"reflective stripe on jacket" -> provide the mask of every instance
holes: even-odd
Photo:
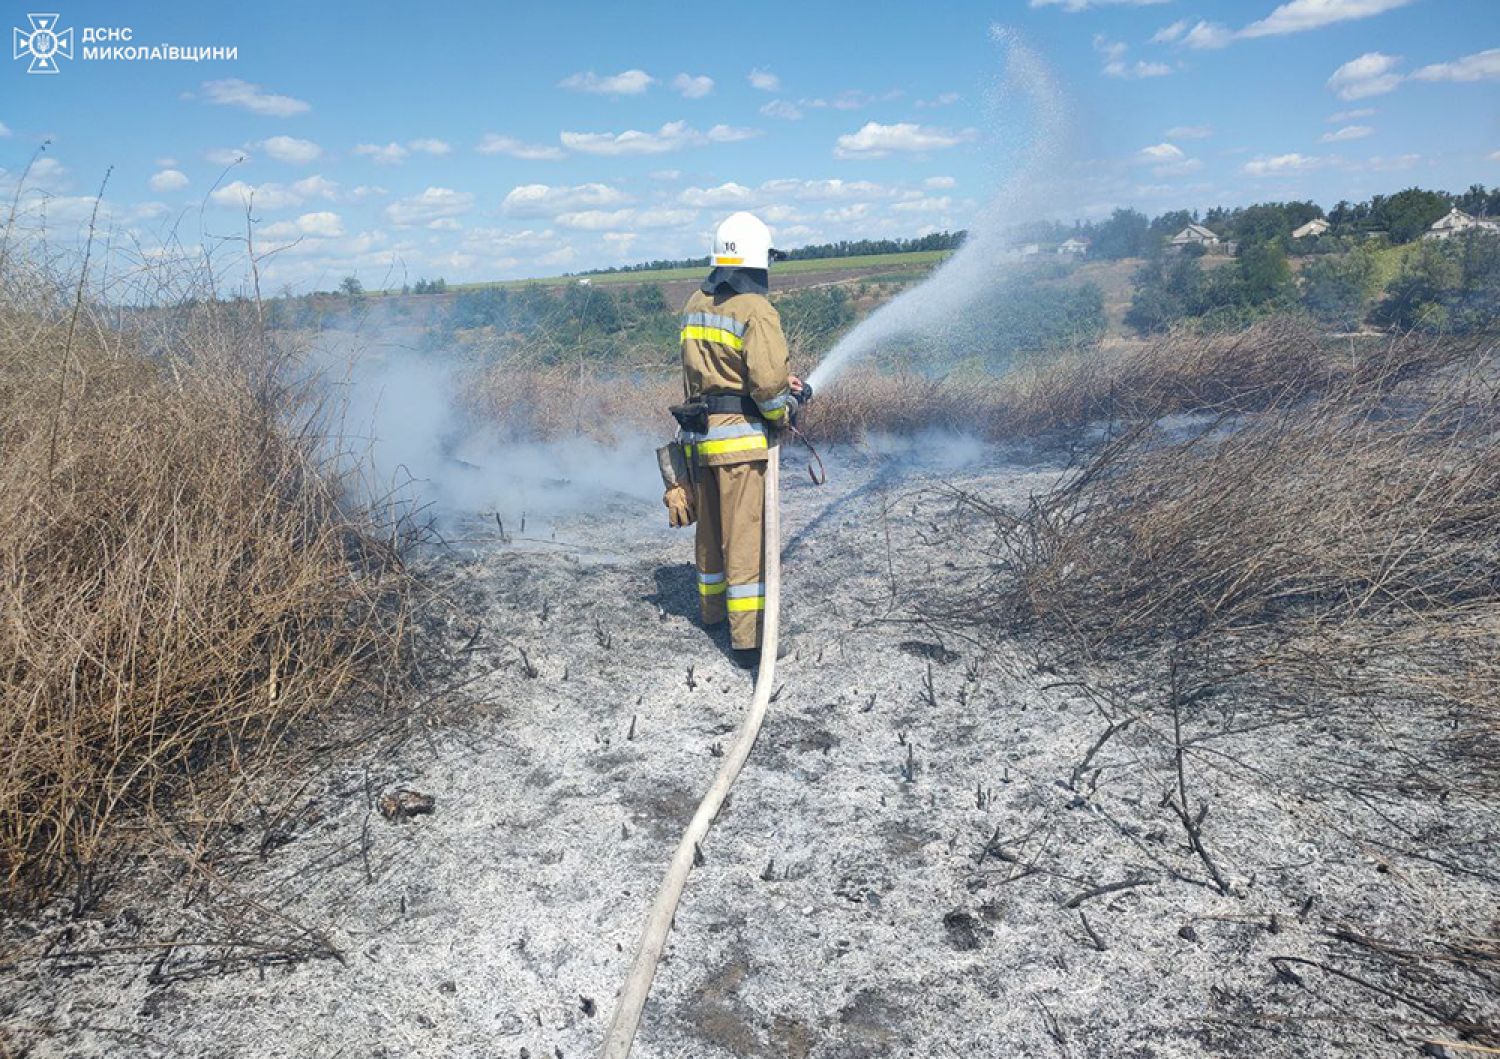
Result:
[[[697,291],[689,298],[682,315],[680,337],[685,396],[690,398],[707,395],[749,395],[769,423],[785,421],[791,397],[788,382],[788,354],[779,316],[768,300],[760,294],[740,294],[722,286],[712,295]],[[683,441],[699,464],[716,465],[766,460],[768,447],[765,424],[735,413],[712,413],[708,431],[703,434],[684,434]]]

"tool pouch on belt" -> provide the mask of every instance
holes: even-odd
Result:
[[[670,406],[669,411],[684,431],[696,434],[706,434],[709,428],[708,419],[709,411],[707,402],[701,398],[693,398],[681,404]]]
[[[689,464],[682,443],[674,441],[656,450],[659,468],[665,488],[663,502],[668,509],[670,526],[685,527],[694,523],[696,516],[691,485]]]

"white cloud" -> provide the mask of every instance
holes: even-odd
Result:
[[[311,109],[310,104],[289,96],[266,92],[258,85],[236,78],[203,82],[202,89],[209,103],[220,105],[235,106],[265,116],[287,117],[306,112]]]
[[[705,97],[711,93],[715,84],[714,79],[706,75],[690,75],[686,73],[680,73],[673,79],[672,87],[684,97],[692,99]]]
[[[1106,75],[1124,78],[1146,78],[1171,75],[1172,71],[1171,67],[1163,63],[1138,60],[1134,63],[1129,65],[1117,64],[1108,64],[1104,71]]]
[[[242,148],[213,148],[204,152],[204,158],[213,165],[227,166],[249,160],[251,156],[249,152]]]
[[[636,211],[628,208],[613,211],[593,210],[560,213],[556,216],[555,221],[561,228],[590,231],[617,230],[634,226]]]
[[[893,152],[919,152],[953,147],[977,138],[977,131],[971,128],[957,131],[911,123],[899,123],[886,125],[871,121],[856,132],[839,136],[834,151],[835,156],[842,158],[876,158],[886,156]]]
[[[1376,108],[1358,108],[1334,113],[1324,120],[1330,124],[1340,124],[1373,116],[1378,112]]]
[[[944,92],[931,99],[920,99],[914,102],[915,109],[927,109],[948,106],[956,103],[963,97],[957,92]]]
[[[888,102],[900,98],[904,93],[899,89],[893,89],[880,94],[876,94],[857,89],[846,89],[829,98],[813,98],[798,100],[798,106],[815,109],[832,109],[846,111],[856,110],[881,102]]]
[[[1200,20],[1181,37],[1181,44],[1194,50],[1211,50],[1226,47],[1234,37],[1234,33],[1228,27],[1218,23]]]
[[[11,129],[1,121],[0,123],[0,138],[9,138],[12,134]]]
[[[1128,48],[1123,42],[1113,41],[1101,34],[1096,34],[1093,38],[1092,43],[1093,49],[1107,59],[1101,71],[1104,76],[1120,78],[1144,78],[1169,75],[1172,71],[1171,67],[1159,62],[1149,62],[1141,60],[1131,63],[1125,61]]]
[[[1150,39],[1150,43],[1169,43],[1179,40],[1187,30],[1189,26],[1188,20],[1179,20],[1159,29]]]
[[[288,187],[272,183],[252,185],[242,181],[234,181],[210,192],[209,198],[212,203],[231,208],[242,209],[252,205],[261,209],[274,210],[302,204],[303,198]]]
[[[1179,161],[1186,157],[1185,152],[1175,145],[1167,142],[1157,144],[1144,147],[1137,152],[1136,157],[1137,161],[1153,164],[1158,164]]]
[[[293,192],[305,198],[322,198],[333,200],[338,198],[338,184],[320,175],[311,175],[295,182],[291,185]]]
[[[642,70],[630,69],[614,75],[600,76],[591,71],[573,74],[559,83],[561,88],[598,94],[620,96],[641,94],[658,81]]]
[[[683,190],[679,196],[680,201],[685,205],[701,208],[714,208],[748,203],[753,198],[753,193],[748,187],[732,182],[727,182],[716,187],[710,188],[691,187]]]
[[[925,187],[936,189],[950,189],[956,186],[957,182],[952,176],[933,176],[925,179],[923,183]]]
[[[271,239],[324,238],[338,238],[344,235],[341,218],[335,213],[326,211],[301,214],[295,221],[283,221],[266,226],[258,231],[259,236]]]
[[[543,184],[520,185],[512,189],[505,197],[501,205],[502,212],[515,217],[551,216],[561,213],[615,206],[628,202],[630,197],[614,187],[600,183],[591,183],[575,186],[551,186]]]
[[[209,196],[210,201],[222,206],[241,209],[251,202],[256,209],[274,210],[301,205],[305,201],[312,198],[337,199],[338,184],[319,175],[313,175],[288,185],[269,183],[252,185],[242,181],[235,181],[214,190]]]
[[[1165,134],[1169,139],[1205,139],[1213,136],[1214,130],[1211,125],[1202,125],[1200,126],[1176,126],[1167,130]]]
[[[445,156],[451,153],[451,145],[446,141],[435,138],[417,138],[407,142],[407,148],[412,151],[435,156]]]
[[[355,201],[363,201],[370,198],[382,197],[389,193],[383,187],[371,185],[357,185],[350,193],[350,198]]]
[[[639,211],[635,219],[635,227],[644,228],[674,228],[687,226],[695,222],[698,216],[697,211],[658,207]]]
[[[762,115],[787,120],[799,120],[804,116],[801,109],[791,102],[781,99],[776,99],[765,104],[758,110]]]
[[[789,197],[802,201],[846,200],[855,198],[864,199],[889,196],[892,190],[872,181],[846,181],[841,179],[807,180],[783,178],[765,181],[760,188],[761,193],[768,196]]]
[[[322,148],[314,142],[285,135],[278,135],[261,141],[260,146],[268,156],[278,161],[293,164],[309,164],[322,155]]]
[[[1242,168],[1246,174],[1254,176],[1266,176],[1305,171],[1326,165],[1327,159],[1307,156],[1297,153],[1289,153],[1283,155],[1259,158],[1247,162]]]
[[[513,137],[500,135],[493,133],[485,133],[476,149],[481,154],[501,154],[524,160],[556,160],[565,157],[565,152],[558,146],[526,143]]]
[[[943,213],[949,211],[952,206],[952,199],[947,196],[939,196],[933,197],[924,196],[891,204],[890,210],[905,213]]]
[[[558,214],[555,220],[559,227],[575,230],[590,231],[609,231],[682,227],[692,224],[698,217],[697,211],[659,207],[640,210],[625,208],[614,210],[590,210]]]
[[[401,163],[410,155],[408,149],[395,142],[391,142],[384,145],[370,144],[359,144],[353,150],[354,154],[371,158],[377,165],[396,165]]]
[[[1468,82],[1500,79],[1500,47],[1472,54],[1450,62],[1431,64],[1418,69],[1411,76],[1414,80]]]
[[[768,71],[757,68],[751,70],[747,77],[749,84],[756,89],[769,92],[779,91],[781,86],[779,77],[775,74]]]
[[[1346,125],[1335,131],[1327,132],[1320,137],[1320,142],[1330,143],[1351,141],[1367,137],[1375,131],[1372,127],[1363,125]]]
[[[1150,6],[1170,2],[1170,0],[1030,0],[1029,6],[1033,8],[1040,8],[1052,6],[1057,6],[1070,13],[1080,12],[1092,8],[1097,8],[1107,6]]]
[[[862,220],[871,215],[872,207],[870,203],[854,203],[849,205],[827,210],[823,213],[823,218],[828,221],[838,223]]]
[[[655,170],[648,174],[650,179],[665,182],[674,182],[680,179],[682,175],[681,171],[677,169],[660,169]]]
[[[564,146],[581,153],[609,156],[664,153],[707,142],[733,142],[750,138],[760,134],[759,130],[721,125],[713,126],[705,135],[681,121],[666,123],[655,133],[629,129],[620,133],[584,133],[564,131],[559,135]]]
[[[1388,55],[1378,52],[1368,52],[1340,66],[1328,80],[1327,85],[1339,98],[1351,101],[1390,92],[1400,84],[1403,78],[1395,69],[1401,62],[1400,57]]]
[[[1247,38],[1295,33],[1313,29],[1339,22],[1370,17],[1408,4],[1413,0],[1290,0],[1279,6],[1267,17],[1245,27],[1238,35]]]
[[[179,190],[187,186],[189,182],[185,174],[175,169],[167,168],[153,175],[149,181],[149,186],[153,191],[164,192]]]
[[[1485,157],[1492,161],[1500,162],[1500,150],[1493,151]]]
[[[708,141],[718,143],[738,142],[750,139],[762,134],[762,130],[752,128],[731,126],[724,124],[716,124],[709,129],[706,135]]]
[[[475,197],[470,193],[439,187],[428,187],[421,193],[389,204],[384,211],[386,218],[396,227],[429,226],[436,222],[461,215],[472,209]]]

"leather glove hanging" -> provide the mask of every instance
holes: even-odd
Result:
[[[675,484],[668,487],[663,496],[663,501],[668,510],[670,525],[676,529],[694,524],[695,514],[693,502],[686,488],[680,484]]]

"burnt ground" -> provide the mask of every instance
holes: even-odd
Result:
[[[910,603],[972,563],[983,542],[943,534],[945,480],[1014,501],[1047,484],[1058,468],[989,452],[962,466],[913,468],[870,451],[830,460],[834,481],[821,491],[785,470],[787,618],[796,640],[763,734],[691,877],[635,1048],[639,1057],[1086,1056],[1466,1056],[1500,1017],[1493,963],[1470,958],[1500,932],[1496,813],[1456,776],[1443,792],[1406,781],[1410,761],[1438,762],[1452,719],[1393,702],[1313,709],[1266,700],[1200,704],[1184,716],[1185,778],[1206,855],[1198,854],[1164,795],[1176,788],[1175,738],[1150,675],[1111,677],[1040,667],[1026,643],[998,636],[977,641],[910,620]],[[665,530],[659,505],[623,497],[502,544],[490,519],[470,519],[426,566],[453,606],[428,659],[432,690],[359,739],[308,747],[306,765],[247,795],[240,833],[187,868],[190,831],[159,828],[159,849],[79,918],[61,904],[34,921],[5,924],[0,1018],[12,1051],[29,1056],[586,1056],[595,1055],[660,873],[748,703],[751,682],[697,626],[688,537]],[[379,798],[402,787],[433,796],[434,810],[402,824],[379,814]]]

